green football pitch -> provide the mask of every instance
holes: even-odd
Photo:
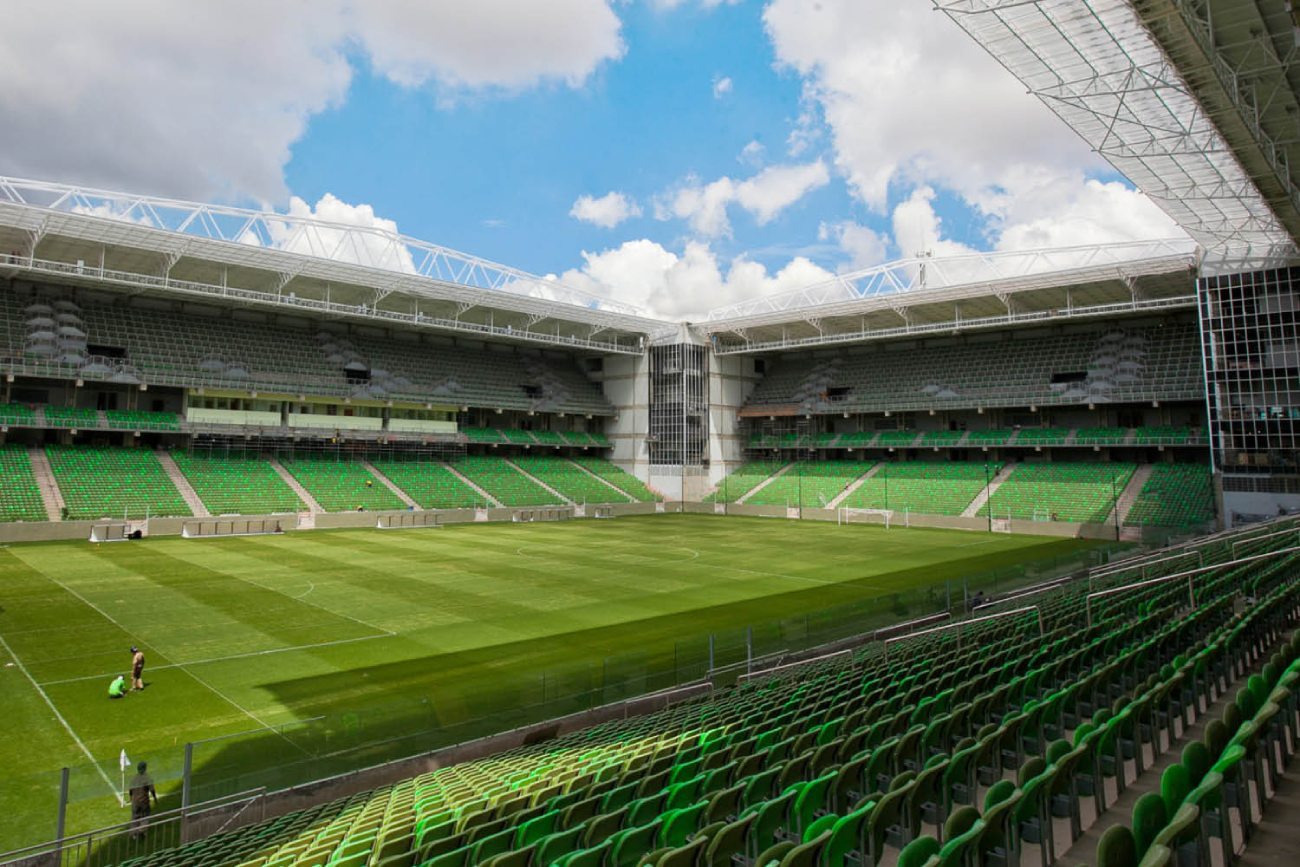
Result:
[[[119,756],[150,762],[167,807],[177,806],[184,744],[194,742],[195,799],[324,776],[686,680],[705,671],[711,631],[718,666],[745,659],[746,625],[757,653],[801,645],[944,607],[965,577],[1085,552],[1091,543],[1020,536],[698,515],[664,515],[565,523],[462,525],[434,530],[344,531],[204,540],[158,539],[116,544],[46,543],[0,547],[0,654],[5,714],[0,753],[7,781],[0,789],[0,851],[53,837],[61,767],[73,767],[68,831],[85,830],[127,819],[112,797],[120,781]],[[147,654],[146,689],[119,701],[106,698],[109,679],[127,669],[133,643]]]

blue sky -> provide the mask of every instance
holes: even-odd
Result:
[[[667,316],[690,316],[755,294],[785,291],[922,250],[936,255],[1166,237],[1177,232],[1167,218],[1084,147],[1071,131],[926,0],[499,0],[472,3],[341,0],[193,0],[16,2],[1,38],[0,173],[176,197],[306,211],[335,221],[392,225],[404,233],[541,274]]]
[[[787,138],[801,112],[801,78],[791,71],[778,71],[757,2],[705,9],[695,5],[665,11],[642,4],[621,9],[627,52],[619,62],[605,65],[580,89],[550,84],[516,94],[474,94],[442,100],[432,86],[411,91],[374,74],[362,57],[345,104],[313,119],[304,137],[295,144],[285,174],[290,190],[312,203],[328,191],[348,202],[366,201],[410,234],[537,272],[562,271],[574,264],[576,250],[600,249],[625,236],[647,237],[669,246],[685,233],[680,220],[655,220],[652,198],[689,177],[745,176],[766,164],[784,162]],[[713,247],[727,257],[744,253],[775,262],[790,258],[781,251],[816,246],[819,223],[853,216],[857,210],[842,183],[815,190],[763,227],[743,210],[731,218],[735,237],[718,239]],[[611,230],[570,218],[569,211],[580,194],[602,195],[620,189],[640,203],[644,213]],[[760,160],[741,163],[741,152],[753,141],[765,148]],[[828,265],[840,258],[832,245],[819,245]],[[713,86],[724,78],[732,82],[731,91],[715,96]],[[826,154],[822,142],[801,160]]]

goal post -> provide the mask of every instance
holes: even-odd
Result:
[[[130,524],[117,521],[93,524],[90,530],[89,541],[95,543],[128,541],[130,535]]]
[[[860,508],[840,507],[837,511],[837,525],[844,525],[854,523],[883,525],[886,529],[890,528],[894,514],[893,510],[883,509]]]

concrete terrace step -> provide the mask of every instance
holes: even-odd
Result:
[[[408,506],[417,510],[421,508],[415,501],[369,461],[363,461],[362,464],[365,469],[397,496]]]
[[[33,446],[28,452],[34,475],[42,498],[43,504],[48,520],[53,521],[60,521],[65,503],[43,448]]]
[[[573,501],[564,496],[558,491],[537,477],[525,470],[513,461],[507,458],[506,463],[518,472],[553,495],[559,498],[558,502],[565,504],[572,505]]]
[[[573,461],[567,461],[571,466],[585,473],[589,476],[604,484],[621,495],[627,498],[628,502],[636,502],[635,498],[624,491],[612,482],[596,474],[580,464]]]
[[[990,481],[989,485],[977,495],[962,513],[962,517],[977,517],[979,511],[987,502],[989,498],[1007,479],[1016,466],[1013,462],[1005,465]]]
[[[742,504],[751,496],[761,490],[777,478],[783,475],[795,465],[791,464],[787,464],[771,475],[759,483],[744,494],[735,500],[735,504]]]
[[[177,465],[171,455],[164,451],[156,451],[155,455],[166,473],[189,507],[194,517],[210,517],[211,513]]]
[[[484,501],[493,507],[501,507],[501,502],[491,495],[485,490],[460,472],[452,465],[448,463],[443,463],[449,472],[463,483],[484,498]]]
[[[326,511],[289,471],[277,460],[269,458],[269,463],[272,468],[298,496],[307,507],[312,515],[322,514]]]
[[[834,509],[838,508],[840,504],[850,496],[868,479],[875,475],[882,467],[884,463],[876,463],[866,472],[856,479],[826,505],[826,509]]]
[[[1139,465],[1119,496],[1116,505],[1108,515],[1106,523],[1112,525],[1118,524],[1122,526],[1146,483],[1149,479],[1153,472],[1153,465],[1149,464]]]

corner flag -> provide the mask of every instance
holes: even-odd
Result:
[[[120,751],[119,764],[122,790],[118,797],[120,806],[125,806],[127,802],[126,793],[126,786],[125,775],[126,771],[130,766],[130,761],[126,753],[124,748]]]

